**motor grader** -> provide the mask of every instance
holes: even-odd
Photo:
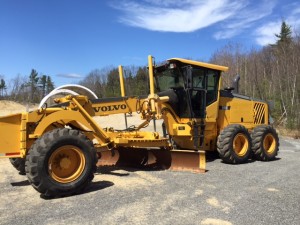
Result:
[[[205,172],[205,151],[218,151],[223,162],[234,164],[245,163],[251,158],[264,161],[272,160],[277,156],[279,144],[278,136],[275,130],[270,124],[270,113],[266,102],[238,94],[232,87],[221,91],[222,72],[228,71],[227,67],[179,58],[172,58],[159,65],[154,65],[153,56],[148,56],[149,86],[150,92],[148,96],[126,96],[124,87],[123,68],[119,66],[121,97],[99,98],[87,88],[82,87],[87,94],[81,95],[65,86],[61,90],[56,89],[42,100],[39,108],[33,111],[6,116],[0,118],[0,156],[10,158],[11,162],[21,173],[26,174],[29,182],[37,191],[46,196],[65,196],[80,192],[92,181],[97,166],[143,166],[158,169],[190,170]],[[126,114],[134,112],[140,114],[142,120],[140,125],[127,127],[122,130],[113,129],[109,124],[98,124],[94,118],[96,116],[108,116],[114,114]],[[142,131],[153,120],[162,120],[162,135],[155,131]],[[64,92],[62,96],[55,98],[52,103],[47,102],[51,97]]]

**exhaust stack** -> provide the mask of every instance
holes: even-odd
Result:
[[[235,88],[231,91],[234,93],[238,94],[239,92],[239,85],[240,75],[237,74],[232,82],[232,87]]]

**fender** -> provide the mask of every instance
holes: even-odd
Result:
[[[82,124],[90,130],[93,130],[89,123],[87,121],[82,115],[80,112],[76,111],[66,110],[61,110],[63,111],[58,111],[50,114],[42,119],[36,128],[33,135],[39,137],[44,134],[46,129],[52,124],[56,122],[61,121],[67,124],[68,123],[73,120]]]

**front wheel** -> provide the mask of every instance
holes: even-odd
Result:
[[[260,125],[254,129],[251,135],[252,137],[252,149],[254,156],[257,160],[266,161],[274,160],[278,153],[279,149],[279,140],[278,135],[275,129],[272,127],[268,125]]]
[[[42,194],[46,196],[53,197],[66,196],[82,192],[85,187],[90,183],[94,176],[97,161],[96,152],[91,141],[81,132],[74,130],[64,128],[62,129],[56,129],[47,133],[37,140],[30,149],[26,159],[25,167],[27,176],[29,181],[34,188]]]
[[[249,134],[247,130],[244,126],[237,124],[231,124],[224,128],[218,137],[217,145],[217,149],[221,158],[224,162],[234,164],[238,164],[246,162],[249,158],[249,156],[251,152],[251,139]]]

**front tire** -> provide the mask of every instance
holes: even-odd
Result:
[[[80,131],[63,128],[59,128],[51,131],[45,134],[33,144],[26,158],[25,169],[29,181],[34,188],[43,195],[49,197],[55,197],[66,196],[82,192],[85,187],[92,181],[96,167],[97,159],[95,150],[92,142]]]
[[[217,145],[217,149],[221,158],[225,163],[236,164],[244,163],[248,161],[250,153],[251,153],[251,139],[249,133],[245,127],[241,125],[237,124],[231,124],[224,128],[218,137]]]
[[[278,135],[275,129],[272,127],[268,125],[260,125],[254,129],[251,135],[252,137],[252,149],[254,156],[257,160],[266,161],[274,160],[278,153],[279,149],[279,140]]]

